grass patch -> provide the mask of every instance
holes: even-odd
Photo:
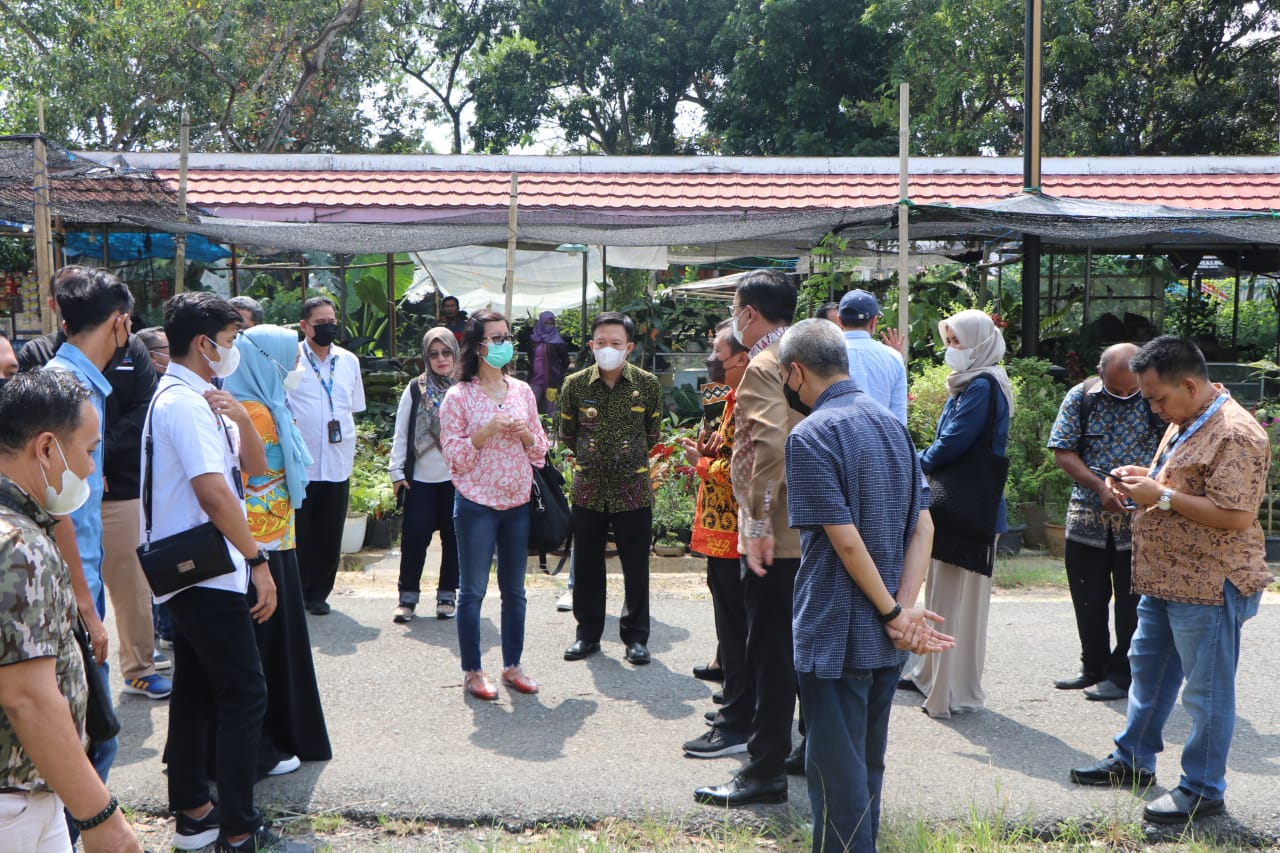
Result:
[[[1056,557],[1015,557],[1011,558],[998,558],[995,562],[992,579],[994,588],[1002,589],[1050,588],[1055,590],[1066,591],[1068,587],[1064,560]]]

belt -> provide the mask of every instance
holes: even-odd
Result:
[[[0,786],[0,794],[29,794],[31,791],[21,788],[9,786]]]

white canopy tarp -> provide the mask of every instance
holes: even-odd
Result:
[[[464,246],[409,254],[418,268],[415,274],[414,286],[423,285],[429,290],[435,283],[443,294],[457,297],[462,309],[470,312],[480,308],[503,311],[505,302],[503,288],[506,266],[506,249],[477,246]],[[558,311],[580,305],[582,300],[582,254],[553,251],[542,252],[518,250],[516,254],[515,281],[512,303],[515,316],[535,315],[544,310]],[[587,251],[587,301],[599,299],[600,291],[596,283],[603,279],[600,251],[594,246]]]

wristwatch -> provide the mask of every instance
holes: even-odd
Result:
[[[1161,511],[1167,512],[1171,510],[1171,504],[1174,491],[1172,488],[1166,488],[1160,496],[1155,506]]]
[[[263,549],[259,548],[258,553],[253,557],[246,560],[249,567],[253,568],[268,563],[268,558],[267,554]]]

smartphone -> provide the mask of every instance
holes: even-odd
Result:
[[[1090,467],[1089,470],[1101,477],[1105,479],[1110,479],[1119,482],[1123,482],[1121,478],[1106,470]]]

